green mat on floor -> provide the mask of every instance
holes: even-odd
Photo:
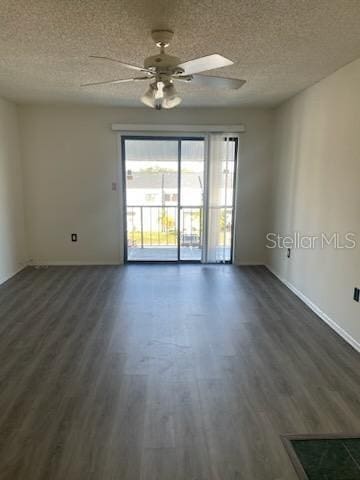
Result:
[[[289,454],[300,479],[309,480],[360,480],[360,433],[358,436],[334,435],[323,436],[301,435],[302,436],[290,435],[283,437],[284,444]]]

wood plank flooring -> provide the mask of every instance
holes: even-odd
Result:
[[[180,265],[129,265],[122,267],[53,267],[39,270],[28,268],[0,287],[0,479],[8,480],[295,480],[296,476],[279,437],[282,433],[360,433],[360,356],[345,343],[263,267]]]

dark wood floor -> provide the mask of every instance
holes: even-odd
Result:
[[[283,433],[360,432],[360,357],[263,267],[249,267],[182,265],[130,265],[123,267],[54,267],[43,270],[27,269],[0,287],[0,480],[158,480],[272,480],[292,480],[296,478],[279,437]]]

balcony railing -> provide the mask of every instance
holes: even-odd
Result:
[[[178,243],[178,206],[142,206],[127,206],[127,224],[128,246],[142,248],[147,247],[170,246],[175,247]],[[184,246],[201,247],[202,243],[202,223],[203,208],[198,206],[188,206],[180,208],[180,241]]]
[[[180,220],[180,247],[202,248],[203,242],[203,206],[181,206],[178,211],[178,206],[140,205],[127,205],[127,236],[129,248],[170,247],[176,247],[178,244],[178,223]],[[218,246],[226,245],[230,248],[231,242],[232,207],[219,206],[214,208],[218,211]]]

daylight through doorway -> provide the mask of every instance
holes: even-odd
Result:
[[[161,261],[174,262],[231,262],[233,211],[233,189],[235,169],[235,151],[230,146],[236,148],[235,143],[222,143],[221,139],[217,137],[218,147],[214,152],[213,167],[208,169],[206,165],[206,139],[199,137],[150,137],[128,136],[122,138],[122,152],[125,195],[126,225],[125,252],[126,260],[130,262],[157,262]]]

